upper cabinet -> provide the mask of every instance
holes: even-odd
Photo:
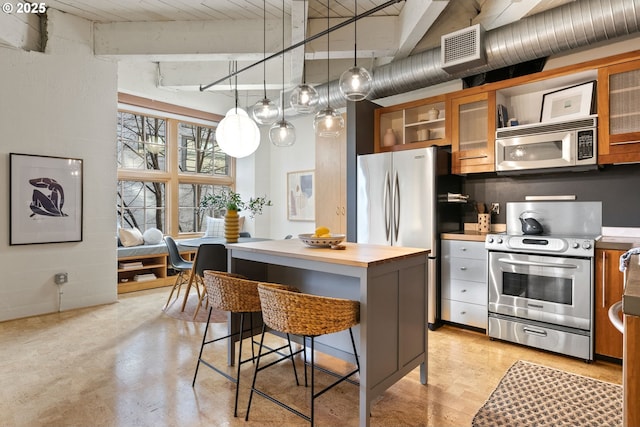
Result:
[[[494,148],[496,113],[495,92],[489,91],[463,96],[456,96],[465,92],[463,91],[452,95],[449,104],[449,109],[451,132],[452,174],[462,174],[494,171]]]
[[[440,96],[378,109],[375,112],[374,120],[376,130],[375,137],[375,151],[378,152],[427,147],[434,145],[450,145],[445,131],[446,113],[445,96]]]
[[[605,164],[631,162],[640,162],[640,59],[600,68],[598,78],[599,92],[598,101],[599,128],[598,163]]]

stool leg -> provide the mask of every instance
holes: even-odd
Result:
[[[238,356],[237,367],[236,384],[236,388],[234,410],[234,417],[237,417],[237,413],[238,399],[240,384],[240,372],[242,357],[242,345],[244,333],[244,318],[245,314],[243,311],[240,315],[240,330],[239,343]]]
[[[209,314],[203,335],[202,343],[201,346],[195,371],[194,376],[192,383],[192,387],[194,387],[199,368],[202,355],[204,346],[205,344],[207,333],[212,312],[212,306],[209,310]]]
[[[314,412],[315,392],[314,388],[315,380],[314,382],[315,372],[315,367],[314,344],[314,337],[312,336],[310,337],[311,343],[311,347],[310,345],[311,351],[311,404],[310,408],[311,410],[310,419],[311,427],[315,426],[314,425]]]
[[[287,332],[288,347],[290,352],[290,356],[294,373],[296,384],[298,387],[300,385],[298,379],[297,375],[297,371],[293,355],[294,355],[293,350],[291,344],[290,336]],[[306,369],[305,372],[306,374]]]
[[[255,388],[256,380],[262,351],[264,338],[266,329],[266,325],[263,324],[261,337],[259,347],[257,359],[255,365],[254,374],[252,382],[250,395],[249,397],[247,409],[245,417],[245,421],[248,421],[250,409]]]

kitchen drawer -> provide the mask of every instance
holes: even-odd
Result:
[[[442,302],[442,311],[441,316],[443,320],[479,328],[483,329],[487,329],[488,313],[486,305],[479,305],[445,299],[443,297]]]
[[[447,281],[448,286],[442,286],[442,298],[463,302],[487,306],[488,296],[488,290],[486,282],[487,281],[481,282],[458,280],[453,280]]]
[[[445,256],[469,258],[473,259],[484,260],[488,258],[487,250],[485,248],[485,242],[478,242],[454,240],[442,240],[441,245],[442,255]]]
[[[468,281],[487,282],[487,269],[488,260],[483,258],[483,260],[463,258],[448,258],[445,256],[442,263],[442,281],[446,283],[451,280],[456,279]]]

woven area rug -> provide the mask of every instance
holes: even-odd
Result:
[[[163,310],[165,314],[173,318],[187,321],[205,323],[207,320],[209,309],[204,304],[201,306],[195,319],[193,317],[198,301],[198,295],[194,292],[190,292],[184,312],[181,310],[183,302],[183,292],[177,299],[174,297],[167,307],[167,308]],[[215,309],[212,311],[211,322],[214,323],[223,323],[227,321],[227,312],[221,311]]]
[[[472,422],[472,427],[519,426],[622,426],[622,386],[597,380],[566,372],[523,361],[519,361],[511,366],[487,401],[475,416]]]

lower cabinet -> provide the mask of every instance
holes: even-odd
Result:
[[[118,259],[117,273],[118,281],[118,294],[172,285],[177,277],[169,274],[170,263],[169,265],[167,253],[161,253],[159,254],[143,254],[134,256],[120,257]],[[180,254],[187,260],[192,260],[195,255],[195,251],[185,251]]]
[[[487,330],[488,314],[488,296],[487,273],[488,255],[483,242],[451,240],[442,240],[441,245],[442,260],[441,265],[441,314],[442,320]]]
[[[611,323],[608,316],[608,311],[611,305],[621,300],[624,290],[624,275],[619,269],[619,263],[620,257],[627,251],[619,250],[614,250],[596,249],[595,286],[595,353],[598,355],[606,356],[618,359],[623,359],[623,336]]]

